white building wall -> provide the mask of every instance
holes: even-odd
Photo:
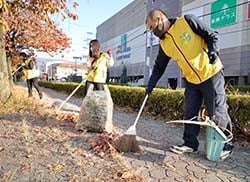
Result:
[[[144,33],[146,29],[145,25],[142,25],[138,27],[127,32],[125,32],[107,41],[102,43],[102,49],[105,50],[111,49],[113,53],[114,63],[115,61],[114,66],[120,65],[123,64],[131,64],[143,62],[145,61],[145,54],[146,54],[145,50],[145,46],[146,34]],[[127,40],[126,45],[122,45],[121,37],[126,35]],[[127,51],[122,51],[122,46],[125,46],[125,50],[127,47]]]

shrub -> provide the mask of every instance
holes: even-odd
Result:
[[[146,112],[153,116],[157,116],[162,117],[166,120],[175,120],[182,119],[184,114],[184,91],[178,90],[174,90],[158,88],[155,88],[148,100],[146,106],[145,104],[144,112]],[[232,95],[227,95],[229,108],[234,127],[234,133],[241,132],[250,136],[250,117],[249,113],[250,109],[250,95],[248,94],[240,95],[235,93]],[[134,111],[138,111],[145,97],[145,87],[136,87],[117,85],[109,85],[110,90],[111,94],[114,104],[120,107],[126,107],[130,108]],[[55,82],[43,82],[39,82],[39,85],[59,91],[62,91],[69,94],[76,88],[79,83],[69,83],[61,82],[63,83]],[[83,84],[76,93],[77,96],[82,97],[84,93],[84,88]]]

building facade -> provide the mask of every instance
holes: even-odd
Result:
[[[55,68],[56,72],[55,76],[56,76],[57,79],[66,78],[67,78],[74,75],[77,76],[81,77],[83,80],[86,76],[88,71],[86,64],[75,64],[71,63],[73,64],[65,63],[59,63],[61,64],[57,64]]]
[[[137,80],[144,77],[144,65],[146,52],[145,47],[146,38],[145,27],[145,16],[147,12],[147,5],[144,1],[136,0],[127,6],[109,19],[97,27],[97,39],[100,41],[103,51],[110,49],[112,50],[115,63],[109,70],[109,76],[111,80],[118,83],[124,66],[125,65],[127,69],[127,74],[130,80]]]
[[[159,48],[159,40],[149,32],[146,31],[145,21],[147,13],[154,8],[159,8],[165,11],[169,17],[175,17],[187,14],[194,14],[217,31],[219,32],[219,39],[220,55],[225,69],[224,73],[227,82],[233,85],[243,85],[250,84],[250,6],[248,0],[144,0],[135,0],[116,14],[97,27],[97,38],[101,43],[103,50],[110,49],[113,51],[115,63],[110,70],[110,78],[114,81],[118,81],[122,72],[122,68],[126,65],[127,72],[130,82],[135,82],[141,79],[144,85],[146,85],[152,70]],[[180,87],[184,87],[184,80],[181,72],[174,61],[170,61],[165,73],[159,81],[157,86],[166,86],[169,84]]]
[[[73,63],[67,60],[53,59],[37,58],[36,65],[40,73],[40,77],[47,77],[42,79],[51,80],[57,80],[59,81],[63,79],[63,80],[72,81],[71,77],[80,77],[78,78],[83,79],[86,77],[88,70],[86,64],[78,64],[77,62]]]

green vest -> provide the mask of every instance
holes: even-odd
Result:
[[[220,71],[223,67],[221,60],[220,61],[219,57],[215,64],[209,64],[208,51],[207,45],[203,38],[198,35],[199,34],[194,33],[185,19],[183,15],[182,17],[178,18],[174,24],[173,24],[165,35],[164,39],[160,40],[160,45],[163,50],[167,56],[171,57],[172,59],[176,61],[182,72],[187,81],[195,84],[199,84],[207,80]]]

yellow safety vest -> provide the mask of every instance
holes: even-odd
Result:
[[[35,69],[35,64],[33,69],[28,69],[24,68],[24,71],[25,79],[31,79],[39,76],[39,72]],[[25,64],[28,65],[30,64],[28,63],[32,60],[27,59],[26,61],[25,59]]]
[[[91,65],[93,70],[89,72],[88,76],[87,77],[87,81],[91,82],[100,83],[106,83],[107,73],[107,58],[105,53],[101,53],[100,57],[96,60],[92,57],[89,57],[90,62],[92,63]],[[94,60],[94,64],[93,62]]]
[[[215,64],[209,64],[209,60],[207,52],[208,50],[207,45],[203,38],[193,32],[189,25],[183,16],[178,18],[165,35],[164,39],[160,40],[160,45],[163,50],[167,56],[171,57],[172,59],[176,61],[182,71],[183,74],[187,81],[195,84],[199,84],[207,80],[220,71],[223,67],[221,60],[220,61],[219,57]]]

